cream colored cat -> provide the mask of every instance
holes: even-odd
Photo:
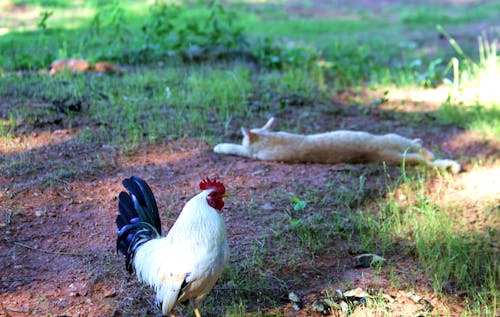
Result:
[[[242,127],[243,138],[242,145],[226,143],[219,144],[214,147],[214,153],[236,155],[255,159],[288,162],[299,162],[328,163],[333,164],[337,163],[384,162],[398,165],[405,161],[406,164],[413,165],[421,163],[441,169],[446,169],[453,173],[459,173],[460,165],[452,160],[434,160],[434,154],[423,147],[421,139],[409,139],[396,134],[375,135],[367,132],[357,131],[341,130],[317,134],[307,135],[295,134],[284,132],[272,132],[273,128],[276,124],[276,120],[272,117],[263,127],[250,130]]]

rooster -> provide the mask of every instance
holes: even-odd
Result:
[[[161,307],[163,316],[167,315],[173,308],[176,303],[190,301],[193,307],[196,317],[201,317],[198,306],[210,291],[222,273],[229,256],[229,251],[224,220],[218,213],[224,207],[225,188],[223,184],[215,179],[204,178],[199,185],[201,192],[186,203],[178,218],[166,236],[161,236],[161,225],[157,205],[153,194],[147,183],[136,175],[123,180],[122,184],[129,191],[119,193],[119,214],[116,221],[118,227],[117,250],[126,256],[125,262],[127,271],[136,274],[139,280],[154,288],[156,292],[156,301]]]

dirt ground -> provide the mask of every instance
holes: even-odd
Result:
[[[386,173],[396,177],[401,173],[399,167],[389,167],[387,173],[380,164],[339,165],[299,164],[254,161],[230,156],[219,156],[213,153],[209,144],[191,139],[167,140],[163,145],[141,146],[134,152],[121,154],[112,147],[105,145],[96,149],[75,140],[78,123],[72,130],[52,126],[37,128],[31,134],[18,137],[3,156],[4,166],[10,166],[1,174],[0,241],[0,316],[156,316],[151,294],[126,274],[123,258],[115,254],[117,195],[122,190],[121,179],[137,174],[148,181],[156,195],[162,216],[164,230],[170,227],[185,202],[197,192],[197,184],[203,176],[217,176],[225,183],[230,194],[222,214],[227,224],[233,264],[243,257],[252,257],[250,245],[262,238],[263,232],[268,232],[269,224],[280,218],[289,203],[285,197],[290,194],[303,195],[306,188],[315,188],[319,199],[328,195],[327,184],[333,184],[337,188],[352,186],[345,175],[365,175],[367,179],[363,199],[369,200],[378,191]],[[371,132],[392,131],[411,137],[420,136],[428,148],[437,149],[438,156],[457,159],[466,171],[454,177],[455,194],[470,184],[469,169],[480,158],[490,176],[494,190],[499,178],[498,168],[489,170],[500,153],[500,143],[454,127],[434,126],[429,118],[416,125],[407,123],[405,114],[380,108],[365,111],[360,107],[342,106],[342,95],[323,107],[287,108],[276,116],[285,122],[293,122],[299,113],[309,113],[301,122],[313,132],[342,128],[361,129],[370,125]],[[410,315],[422,309],[422,305],[413,303],[407,296],[408,286],[394,289],[384,276],[369,268],[353,269],[352,262],[355,250],[339,241],[328,244],[335,252],[323,252],[312,262],[306,259],[291,266],[284,264],[279,279],[291,279],[277,299],[280,309],[288,316],[315,316],[309,305],[322,296],[325,288],[346,290],[346,283],[354,287],[382,289],[395,300],[390,304],[393,315]],[[453,296],[446,300],[434,298],[428,280],[416,272],[411,259],[393,259],[400,262],[402,279],[435,307],[434,313],[458,315],[463,307],[463,300]],[[292,290],[300,294],[308,308],[296,312],[286,298],[286,292]],[[225,289],[216,287],[211,297],[215,300],[224,294]],[[255,207],[250,215],[247,211],[249,203]],[[478,178],[477,186],[486,180]],[[355,312],[364,315],[362,307]]]
[[[126,273],[123,257],[115,253],[117,197],[122,188],[121,180],[134,174],[148,180],[158,200],[164,232],[172,225],[185,202],[198,192],[198,182],[205,176],[217,176],[224,182],[230,195],[222,212],[227,225],[232,264],[252,256],[252,247],[289,206],[288,194],[304,195],[308,187],[317,190],[318,199],[328,197],[327,184],[349,190],[353,184],[345,177],[365,175],[367,180],[362,202],[368,213],[371,199],[378,193],[388,174],[396,178],[401,172],[399,167],[388,167],[387,172],[380,164],[334,165],[308,164],[286,164],[256,161],[230,156],[218,156],[211,151],[213,145],[193,139],[165,140],[164,144],[140,146],[135,152],[121,153],[108,144],[95,148],[76,139],[79,128],[87,123],[84,118],[74,118],[72,130],[56,122],[25,128],[29,132],[14,139],[13,144],[3,145],[1,161],[4,167],[0,176],[0,316],[158,316],[150,292]],[[450,199],[469,199],[468,193],[481,195],[486,184],[488,195],[499,197],[500,193],[498,159],[500,155],[500,142],[451,126],[434,125],[435,104],[408,100],[404,109],[397,109],[401,104],[400,100],[391,101],[380,107],[348,107],[354,97],[367,105],[377,98],[363,93],[359,95],[339,94],[330,103],[320,106],[290,107],[274,114],[278,119],[288,124],[300,122],[302,132],[317,132],[338,129],[362,129],[377,133],[394,132],[410,137],[418,137],[440,157],[457,159],[465,170],[453,178],[453,188],[449,190]],[[324,297],[324,289],[370,288],[383,290],[391,296],[390,311],[394,316],[410,316],[422,311],[424,305],[414,303],[406,294],[411,291],[424,298],[434,306],[433,315],[460,315],[464,305],[464,297],[452,295],[444,299],[434,297],[429,280],[414,266],[414,259],[402,256],[389,259],[398,262],[402,288],[395,287],[388,277],[371,268],[354,269],[352,264],[356,249],[340,241],[334,241],[313,261],[300,259],[292,265],[284,263],[279,273],[279,280],[290,279],[279,295],[272,289],[278,306],[274,311],[262,304],[261,309],[283,316],[321,316],[310,309],[316,299]],[[305,309],[296,312],[287,298],[288,291],[298,292],[305,304]],[[224,297],[225,292],[232,291],[218,285],[209,296],[213,302]],[[360,307],[351,316],[373,315],[377,313]],[[238,141],[239,127],[234,123],[234,134],[224,141]],[[297,10],[310,10],[291,6],[288,10],[301,15]],[[326,14],[322,9],[302,14]],[[0,102],[0,111],[5,110],[7,100]],[[482,164],[479,170],[471,168],[478,162]],[[249,204],[254,207],[251,214],[247,212]],[[360,1],[366,6],[375,1]],[[266,118],[255,119],[264,124]]]

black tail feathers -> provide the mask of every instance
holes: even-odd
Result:
[[[122,183],[129,193],[123,192],[119,193],[119,214],[116,219],[116,223],[118,228],[117,246],[117,250],[126,256],[126,267],[129,272],[133,271],[132,261],[136,252],[141,245],[150,240],[161,236],[161,223],[155,198],[150,188],[146,182],[137,176],[133,176],[130,178],[124,179]]]

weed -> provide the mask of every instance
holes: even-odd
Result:
[[[500,104],[500,99],[493,85],[500,80],[500,58],[497,54],[496,42],[488,40],[487,34],[484,34],[478,37],[478,44],[479,60],[476,62],[467,55],[457,42],[442,26],[438,25],[438,30],[448,41],[458,55],[459,56],[451,59],[445,72],[452,70],[453,80],[448,82],[452,88],[451,97],[454,103],[476,104],[480,104],[484,106],[494,106]]]
[[[281,43],[277,41],[273,41],[270,37],[265,37],[264,39],[257,41],[253,50],[259,60],[260,64],[269,69],[303,69],[310,70],[318,63],[321,57],[321,52],[316,48],[308,45],[290,41]]]
[[[234,302],[231,306],[227,308],[225,315],[227,317],[232,317],[245,316],[246,310],[244,303],[240,300],[238,303]]]
[[[53,11],[42,11],[40,14],[40,19],[38,23],[38,28],[45,30],[47,29],[47,22],[50,17],[51,16],[53,15]]]
[[[498,297],[498,293],[492,291],[487,285],[493,285],[497,288],[500,282],[498,268],[494,263],[498,261],[498,254],[490,243],[500,233],[496,230],[477,231],[470,228],[465,231],[460,229],[464,225],[460,220],[450,216],[454,211],[435,203],[434,195],[440,195],[436,193],[432,194],[425,188],[425,179],[408,176],[400,186],[405,189],[400,195],[407,197],[408,201],[399,201],[395,199],[388,199],[380,204],[380,215],[356,218],[365,248],[372,249],[377,246],[384,252],[393,252],[395,244],[407,240],[415,242],[415,251],[419,259],[423,264],[427,273],[431,278],[435,293],[463,291],[476,293],[494,300]],[[495,218],[499,215],[492,215],[488,217]]]
[[[448,40],[459,56],[452,58],[449,64],[449,68],[453,69],[453,81],[449,83],[453,87],[450,97],[450,102],[441,107],[439,114],[442,120],[449,123],[457,123],[470,129],[479,131],[494,138],[498,137],[500,130],[499,118],[500,117],[498,108],[500,104],[497,92],[491,85],[499,80],[500,69],[498,65],[500,65],[495,42],[489,42],[486,36],[481,36],[478,38],[479,48],[479,61],[475,62],[465,53],[454,39],[442,28],[438,29],[446,36]],[[471,107],[463,107],[470,104],[474,105]]]
[[[438,119],[445,124],[456,124],[468,129],[480,132],[492,139],[497,139],[500,135],[500,106],[495,105],[487,108],[481,105],[462,107],[458,105],[453,105],[449,103],[445,103],[439,108]]]
[[[411,32],[430,32],[438,20],[454,24],[491,17],[498,5],[485,4],[488,13],[475,9],[469,17],[462,11],[454,17],[442,8],[430,14],[421,9],[397,12],[403,27],[356,12],[363,19],[292,19],[278,13],[268,4],[264,13],[235,12],[239,4],[224,5],[214,0],[200,5],[189,2],[164,3],[99,2],[84,13],[71,16],[71,25],[59,15],[67,1],[28,1],[42,5],[51,3],[34,24],[18,29],[11,28],[0,37],[0,93],[2,101],[0,132],[3,143],[16,149],[1,157],[0,172],[11,180],[36,173],[39,184],[54,187],[61,178],[93,177],[116,165],[111,155],[93,154],[100,147],[124,152],[146,143],[159,144],[171,137],[189,136],[212,141],[269,114],[297,115],[295,127],[303,131],[311,128],[309,113],[300,109],[323,103],[330,107],[329,95],[347,89],[355,91],[367,83],[375,87],[387,84],[435,87],[451,72],[453,93],[464,93],[477,83],[486,81],[499,69],[496,42],[483,35],[479,38],[479,61],[473,61],[451,36],[446,36],[457,55],[442,73],[447,57],[441,52],[430,57],[427,46]],[[428,174],[408,173],[403,165],[401,178],[393,178],[386,172],[387,179],[377,184],[375,196],[370,190],[371,174],[348,171],[321,189],[301,187],[296,196],[280,192],[273,198],[286,209],[275,216],[256,241],[238,247],[242,253],[230,263],[206,304],[208,314],[220,316],[278,315],[282,312],[262,312],[282,304],[282,296],[293,285],[302,285],[300,265],[308,258],[312,263],[327,251],[346,256],[334,241],[342,240],[352,252],[365,251],[416,258],[431,281],[436,294],[443,296],[450,292],[468,295],[467,313],[471,315],[494,315],[499,296],[498,246],[493,242],[499,240],[496,206],[482,202],[477,208],[485,227],[472,226],[459,211],[468,212],[466,207],[452,207],[441,204],[439,195],[426,187]],[[474,96],[471,103],[452,97],[439,111],[439,122],[482,131],[495,139],[500,135],[498,105]],[[14,75],[10,70],[44,69],[56,58],[78,56],[94,61],[104,59],[136,66],[121,77],[63,74],[49,77],[26,72]],[[14,145],[14,137],[40,130],[44,133],[55,127],[71,127],[79,136],[65,144],[49,147],[50,153],[82,153],[69,159],[55,155],[43,156],[43,150],[24,151],[25,145]],[[260,63],[261,71],[252,73],[245,64],[191,63],[212,57],[221,51],[249,49]],[[53,103],[69,97],[88,101],[79,111],[70,111],[69,107],[57,108]],[[405,283],[391,266],[390,279],[397,287]],[[387,312],[377,297],[372,307],[383,314]],[[112,258],[103,258],[105,273],[109,272]],[[347,290],[358,286],[352,281],[345,281]],[[433,175],[437,181],[447,182],[442,175]],[[388,102],[385,94],[378,104]]]
[[[294,211],[300,211],[304,210],[307,205],[307,201],[301,199],[293,195],[289,197],[291,198],[290,199],[294,205],[293,207]]]

